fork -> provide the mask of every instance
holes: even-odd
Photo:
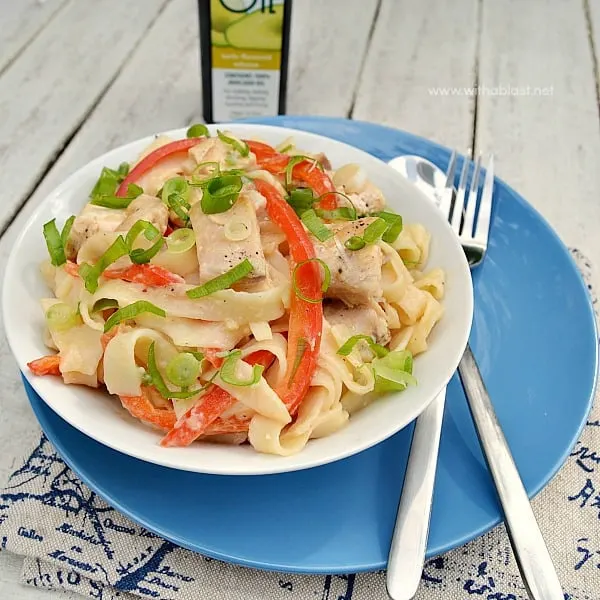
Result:
[[[509,537],[520,573],[531,600],[564,600],[560,583],[525,490],[471,349],[467,343],[458,371],[482,448],[499,496]],[[417,420],[414,433],[388,561],[387,586],[388,593],[393,600],[409,600],[417,593],[425,556],[437,459],[445,399],[445,388]],[[448,164],[446,184],[438,206],[459,238],[471,268],[481,264],[487,249],[492,210],[494,177],[493,172],[493,155],[489,160],[479,206],[478,201],[479,180],[481,171],[481,154],[476,160],[468,196],[467,189],[470,161],[464,158],[456,195],[453,186],[458,155],[453,151]]]

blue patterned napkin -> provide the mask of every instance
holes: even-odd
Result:
[[[86,597],[102,600],[136,600],[140,598],[168,600],[371,600],[387,598],[384,572],[342,576],[306,576],[263,572],[231,565],[192,553],[158,537],[115,511],[79,480],[60,458],[44,436],[20,468],[13,473],[0,496],[0,548],[24,557],[22,580],[24,584],[43,588],[75,591]],[[587,426],[568,461],[551,483],[534,501],[534,507],[565,591],[565,600],[600,600],[600,403],[597,396],[595,406]],[[461,548],[429,561],[425,566],[417,600],[527,600],[503,526]],[[574,255],[587,281],[591,282],[591,264],[574,249]]]

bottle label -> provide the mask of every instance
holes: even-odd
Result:
[[[278,114],[281,59],[282,52],[284,0],[211,0],[212,87],[213,119],[218,122],[253,116],[266,116]]]

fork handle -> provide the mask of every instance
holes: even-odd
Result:
[[[410,600],[415,596],[420,583],[426,551],[440,438],[443,420],[446,391],[445,387],[421,414],[417,419],[413,435],[390,551],[387,568],[386,583],[388,594],[392,600]]]
[[[458,369],[482,448],[500,499],[509,537],[519,570],[531,600],[564,600],[564,595],[556,572],[516,466],[501,428],[471,349],[468,345]]]

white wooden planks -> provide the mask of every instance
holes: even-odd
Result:
[[[430,0],[426,2],[414,2],[407,0],[383,0],[359,88],[353,113],[354,118],[387,124],[466,150],[471,144],[474,100],[463,88],[470,89],[474,84],[478,24],[477,13],[477,0],[463,0],[451,3],[444,0]]]
[[[131,0],[104,0],[101,7],[90,0],[81,0],[67,4],[48,25],[0,77],[0,231],[4,227],[65,143],[84,119],[110,83],[120,66],[133,49],[168,0],[148,0],[142,3]]]
[[[199,50],[197,38],[197,14],[194,0],[174,0],[155,23],[143,35],[143,39],[119,73],[116,79],[57,161],[50,170],[26,207],[11,225],[0,241],[0,265],[5,264],[11,246],[22,225],[44,196],[48,192],[75,170],[100,154],[118,145],[155,132],[185,125],[201,112],[201,97],[199,83]],[[33,441],[38,434],[38,426],[25,399],[20,377],[4,335],[0,339],[0,379],[4,382],[5,392],[0,398],[0,431],[7,431],[10,425],[14,433],[10,437],[0,435],[0,481],[4,481],[10,468],[3,458],[13,456],[9,450],[17,434],[21,440]],[[26,150],[32,144],[21,143],[22,150]]]
[[[195,0],[173,0],[166,8],[160,18],[143,35],[143,39],[122,67],[115,80],[40,184],[32,198],[34,204],[71,173],[99,155],[120,145],[154,133],[184,126],[201,120],[202,106],[200,78],[197,5]]]
[[[599,115],[600,117],[600,3],[596,0],[584,0],[584,7],[588,24],[588,32],[591,48],[594,53],[594,64]]]
[[[335,116],[347,116],[351,108],[356,87],[376,11],[378,0],[301,0],[294,3],[291,25],[291,40],[288,85],[288,98],[287,113],[292,114],[305,114]]]
[[[5,0],[0,3],[0,74],[9,63],[27,46],[65,4],[66,0]]]
[[[485,0],[483,7],[483,25],[480,64],[480,84],[490,89],[478,97],[477,148],[484,151],[493,151],[497,157],[497,173],[520,192],[543,213],[567,244],[578,247],[590,258],[600,259],[600,238],[588,228],[591,223],[600,223],[600,204],[597,199],[600,188],[600,128],[592,61],[582,3],[578,0],[522,2],[518,0]],[[500,94],[499,86],[514,88]]]

